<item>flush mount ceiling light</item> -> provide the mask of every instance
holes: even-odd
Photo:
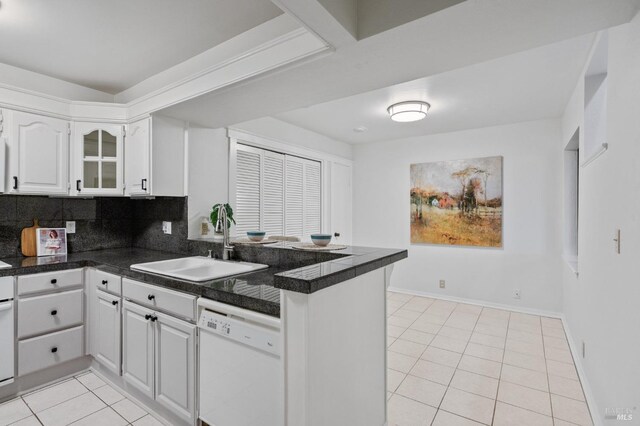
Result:
[[[398,122],[408,122],[417,121],[425,118],[430,107],[429,103],[421,101],[406,101],[394,104],[388,107],[387,110],[392,120]]]

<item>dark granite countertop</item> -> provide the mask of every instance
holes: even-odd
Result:
[[[280,289],[309,294],[390,264],[407,257],[407,250],[352,247],[339,251],[325,252],[301,252],[291,248],[289,243],[278,243],[265,246],[236,246],[238,260],[269,264],[269,268],[232,277],[201,282],[190,282],[131,270],[130,266],[134,264],[192,256],[194,254],[174,253],[135,248],[109,249],[75,253],[64,256],[55,256],[35,258],[14,258],[2,259],[10,268],[0,269],[0,276],[22,275],[85,267],[90,267],[137,280],[208,298],[232,305],[274,316],[280,316]]]

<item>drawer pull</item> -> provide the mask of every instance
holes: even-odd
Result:
[[[102,282],[100,282],[104,285],[107,285],[108,284],[108,280],[102,280]]]
[[[51,279],[51,284],[56,284],[57,283],[57,279]]]
[[[150,301],[155,299],[155,296],[151,294],[149,294],[147,298],[149,299],[147,300],[151,300]]]
[[[52,317],[53,316],[57,315],[57,310],[52,310],[51,313]]]
[[[147,320],[151,319],[152,316],[148,314],[146,314],[145,317],[146,321]]]
[[[51,353],[55,353],[59,350],[58,349],[57,347],[53,347],[52,349],[51,347]]]
[[[114,306],[118,304],[118,301],[114,300],[113,302],[112,300],[112,305],[114,305]]]
[[[157,321],[158,317],[157,319],[157,316],[153,315],[155,316],[151,316],[151,321],[153,322]]]

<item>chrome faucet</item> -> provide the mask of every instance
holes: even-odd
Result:
[[[229,237],[229,233],[227,215],[226,208],[223,204],[218,207],[218,224],[215,224],[222,227],[223,239],[223,260],[229,260],[234,249],[230,244]]]

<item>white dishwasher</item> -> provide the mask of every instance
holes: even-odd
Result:
[[[11,383],[14,376],[14,346],[15,342],[14,333],[14,317],[13,308],[14,304],[13,300],[14,296],[14,277],[0,277],[0,371],[0,386]]]
[[[199,316],[199,419],[212,426],[282,426],[284,422],[284,370],[281,358],[280,319],[201,298],[198,302]]]

